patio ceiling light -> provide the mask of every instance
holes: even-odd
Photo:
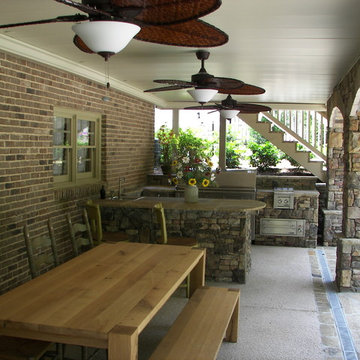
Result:
[[[112,55],[117,53],[124,49],[135,35],[142,29],[137,25],[130,23],[115,21],[88,21],[86,22],[78,23],[72,26],[73,31],[78,35],[88,48],[104,57],[106,59]]]

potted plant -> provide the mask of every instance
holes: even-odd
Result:
[[[160,127],[160,128],[156,134],[158,140],[160,145],[160,165],[162,169],[164,175],[168,175],[171,174],[171,166],[176,149],[177,139],[176,134],[170,129],[164,125]]]
[[[193,135],[189,130],[185,132],[181,130],[178,139],[177,154],[172,163],[173,168],[175,171],[175,177],[172,178],[172,183],[176,185],[179,184],[185,186],[185,201],[192,202],[196,202],[198,199],[198,186],[207,187],[214,181],[215,175],[212,171],[212,164],[209,158],[206,154],[207,147],[204,140]]]

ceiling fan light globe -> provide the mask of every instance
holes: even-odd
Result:
[[[238,110],[231,110],[227,109],[223,109],[221,110],[220,111],[220,116],[223,118],[230,120],[235,117],[237,116],[240,111]]]
[[[86,46],[96,53],[117,53],[127,46],[133,37],[139,32],[141,28],[134,24],[116,21],[90,21],[86,22],[78,23],[72,26],[73,31],[82,39]]]
[[[188,90],[188,92],[193,98],[193,99],[201,104],[203,104],[208,102],[217,94],[218,90],[212,89],[190,89],[192,90]]]

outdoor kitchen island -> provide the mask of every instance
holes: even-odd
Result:
[[[129,200],[108,199],[95,201],[100,205],[102,216],[103,226],[108,231],[123,231],[127,233],[131,241],[138,242],[155,242],[159,237],[160,231],[153,208],[156,203],[161,202],[165,210],[168,234],[180,236],[193,237],[198,241],[200,247],[206,249],[206,278],[209,280],[245,283],[247,274],[251,266],[251,226],[250,215],[265,207],[265,203],[256,200],[238,199],[222,199],[200,198],[197,203],[186,203],[183,198],[165,197],[142,197],[137,199]]]

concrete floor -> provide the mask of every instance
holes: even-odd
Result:
[[[360,293],[337,293],[357,352],[350,355],[344,354],[335,324],[332,310],[327,298],[326,287],[322,278],[316,249],[252,246],[252,267],[246,284],[242,285],[231,283],[208,283],[208,285],[217,286],[236,287],[241,289],[239,325],[239,338],[237,344],[223,342],[217,360],[355,360],[360,359]],[[187,301],[182,290],[179,290],[162,309],[140,336],[139,341],[139,360],[146,360]],[[322,248],[333,275],[336,259],[335,248]],[[78,358],[79,354],[78,349],[70,348],[69,356]],[[106,358],[105,351],[96,354],[95,359],[102,360]]]

